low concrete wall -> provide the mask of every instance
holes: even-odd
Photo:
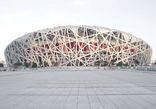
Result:
[[[148,71],[156,71],[156,66],[137,66],[136,68],[137,70]]]

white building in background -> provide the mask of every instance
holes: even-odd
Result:
[[[90,26],[60,26],[58,27],[50,28],[29,33],[20,37],[9,44],[5,50],[5,56],[7,65],[11,67],[17,66],[34,67],[60,66],[116,66],[125,66],[148,65],[151,60],[152,51],[149,45],[141,39],[134,36],[128,33],[121,31],[102,27]]]

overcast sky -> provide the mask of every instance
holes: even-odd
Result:
[[[149,43],[153,50],[153,58],[151,59],[156,59],[156,34],[155,36],[156,28],[156,0],[0,0],[0,59],[4,59],[4,50],[9,43],[15,39],[27,33],[41,29],[47,28],[51,28],[55,26],[74,25],[91,25],[107,27],[115,29],[123,30],[143,39],[148,43]]]

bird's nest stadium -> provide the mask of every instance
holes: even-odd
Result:
[[[88,26],[82,25],[84,26],[62,26],[51,28],[35,31],[22,36],[10,43],[5,50],[5,56],[7,65],[11,67],[19,66],[32,67],[42,67],[63,66],[128,66],[147,65],[150,63],[152,51],[149,45],[141,39],[134,36],[134,35],[121,31],[102,27],[92,26]]]

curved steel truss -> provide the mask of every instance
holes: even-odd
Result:
[[[144,65],[149,64],[152,52],[150,46],[142,40],[128,33],[122,32],[123,31],[113,30],[108,28],[88,26],[63,26],[61,27],[57,27],[50,29],[41,30],[27,34],[15,40],[6,48],[5,53],[6,61],[9,66],[15,66],[22,65],[28,67],[35,67],[58,66],[93,66],[97,65],[104,66],[110,66],[114,65],[116,66],[127,65],[131,66],[140,65]]]

